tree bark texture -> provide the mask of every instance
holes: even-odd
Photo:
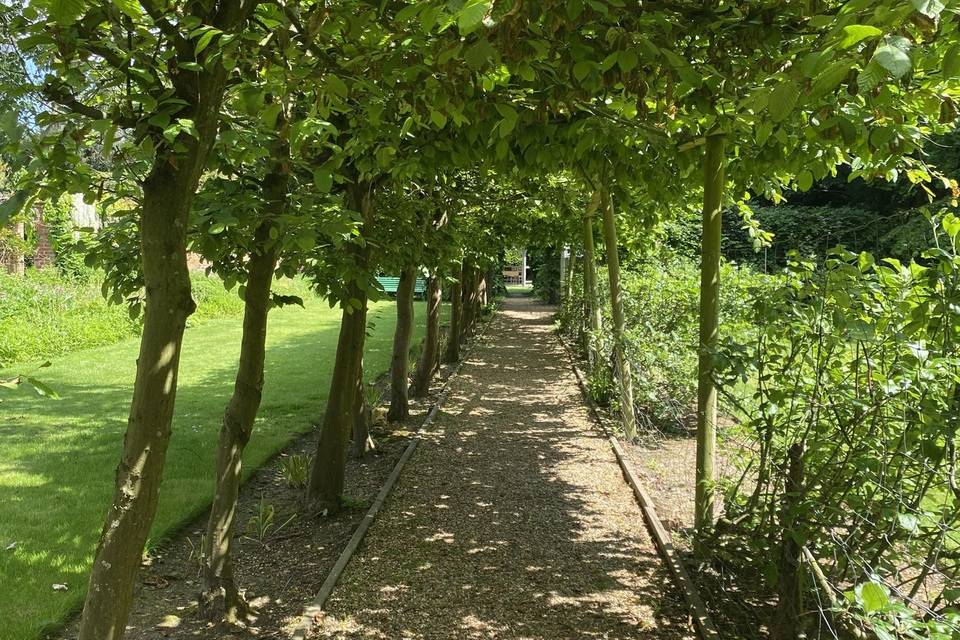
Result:
[[[454,363],[459,361],[460,357],[460,348],[461,320],[463,311],[462,296],[462,281],[457,281],[452,284],[450,288],[451,313],[446,346],[443,360],[447,363]]]
[[[278,129],[282,132],[273,150],[273,163],[263,182],[264,206],[261,223],[255,232],[252,252],[248,260],[240,356],[233,393],[225,410],[219,435],[214,496],[204,541],[200,605],[209,620],[221,619],[230,623],[244,619],[248,608],[235,582],[232,566],[232,543],[236,521],[236,509],[241,480],[242,454],[250,439],[262,398],[268,314],[271,307],[271,287],[277,260],[277,246],[270,238],[274,218],[282,214],[286,206],[289,178],[286,159],[290,156],[282,131],[285,125],[281,122]]]
[[[428,279],[426,295],[426,333],[424,343],[414,376],[411,393],[415,397],[425,397],[428,393],[432,379],[438,367],[439,361],[440,319],[442,301],[440,279],[436,273]]]
[[[619,373],[621,423],[625,437],[629,442],[636,438],[636,421],[634,409],[631,366],[625,351],[625,325],[622,294],[620,283],[620,274],[617,233],[610,193],[604,192],[602,206],[603,211],[604,235],[614,331],[614,351]]]
[[[370,429],[372,421],[372,410],[367,399],[362,361],[359,367],[355,384],[356,393],[353,411],[352,429],[353,429],[351,453],[356,458],[362,458],[375,449],[375,443],[370,433]]]
[[[397,292],[397,317],[394,338],[391,366],[391,398],[387,418],[391,421],[403,421],[409,417],[408,387],[410,349],[414,317],[414,294],[417,275],[417,268],[409,267],[402,271]]]
[[[355,281],[348,283],[346,299],[354,299],[360,302],[360,308],[344,307],[329,395],[308,484],[307,501],[316,511],[334,513],[340,510],[344,481],[347,445],[353,430],[354,414],[357,397],[356,383],[362,363],[365,338],[368,301],[366,287]],[[362,213],[365,228],[370,221],[371,207],[370,184],[361,182],[348,187],[348,207]],[[369,246],[348,245],[348,249],[362,271],[369,266]]]
[[[702,216],[702,235],[699,338],[697,436],[695,515],[695,531],[702,536],[713,524],[714,514],[715,449],[717,416],[717,391],[713,381],[716,347],[718,342],[720,275],[720,258],[724,177],[724,156],[725,138],[721,135],[707,136],[704,163],[704,200]]]
[[[222,65],[213,63],[196,72],[182,72],[174,78],[173,95],[186,103],[177,116],[194,120],[194,135],[180,135],[183,150],[175,152],[168,146],[160,146],[142,186],[142,209],[139,222],[142,267],[146,297],[143,329],[127,429],[115,480],[115,490],[95,553],[78,633],[79,640],[118,640],[123,637],[133,599],[135,578],[141,562],[144,545],[156,512],[163,469],[170,438],[183,333],[188,316],[195,310],[185,252],[188,218],[203,169],[216,135],[227,72]],[[210,16],[199,17],[228,34],[239,29],[255,6],[255,0],[224,0]]]
[[[596,364],[597,356],[593,347],[593,336],[599,333],[602,325],[602,311],[597,290],[597,282],[594,235],[594,219],[601,200],[601,193],[597,189],[592,197],[585,216],[583,217],[584,273],[584,293],[587,319],[589,331],[584,333],[584,346],[587,352],[590,366]]]
[[[774,640],[795,640],[804,637],[802,620],[804,583],[802,561],[803,546],[798,542],[797,515],[802,498],[804,474],[803,463],[803,445],[796,442],[788,451],[788,470],[785,489],[779,514],[781,538],[777,580],[778,602],[771,635]]]
[[[475,270],[471,264],[465,262],[461,270],[461,304],[462,312],[460,326],[459,339],[461,346],[465,343],[467,337],[471,334],[476,311],[475,300],[476,291],[475,278]]]

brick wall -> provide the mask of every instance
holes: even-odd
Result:
[[[39,269],[54,265],[56,257],[49,236],[49,229],[42,217],[42,209],[40,209],[37,214],[34,224],[34,231],[36,238],[36,247],[32,257],[32,263],[34,267]]]

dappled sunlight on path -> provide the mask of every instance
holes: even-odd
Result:
[[[553,335],[550,309],[512,297],[487,332],[487,343],[473,350],[441,413],[402,476],[397,488],[328,602],[321,636],[336,638],[692,638],[682,602],[648,536],[640,513],[606,440],[594,431],[565,354]]]

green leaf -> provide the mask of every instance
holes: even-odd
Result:
[[[506,120],[510,120],[515,122],[518,118],[518,114],[516,110],[511,106],[507,104],[503,103],[497,103],[495,106],[500,115]]]
[[[29,194],[26,190],[21,190],[16,192],[0,205],[0,225],[4,224],[14,215],[20,212],[28,200]]]
[[[484,18],[489,11],[492,5],[492,0],[469,0],[459,12],[457,20],[458,27],[462,35],[467,35],[477,29],[482,23]]]
[[[940,224],[944,230],[952,239],[956,239],[960,238],[960,219],[952,211],[943,217]]]
[[[332,188],[333,182],[333,177],[331,173],[324,169],[316,169],[313,174],[314,188],[320,193],[329,193]]]
[[[82,15],[86,8],[86,4],[85,0],[47,0],[44,4],[51,18],[58,23],[62,25],[69,25],[73,23]]]
[[[346,97],[348,93],[348,87],[342,79],[335,75],[330,74],[325,77],[325,87],[332,93],[340,97]]]
[[[945,78],[954,78],[960,75],[960,45],[954,45],[946,51],[943,60],[942,67],[942,71]]]
[[[884,69],[878,64],[873,60],[858,74],[857,81],[859,92],[866,92],[872,90],[882,82],[885,76]]]
[[[464,59],[472,70],[479,70],[486,65],[487,62],[496,55],[496,50],[490,42],[486,39],[480,39],[477,43],[467,48],[463,55]]]
[[[634,50],[626,50],[619,53],[617,62],[620,68],[624,73],[628,73],[638,65],[638,56]]]
[[[132,18],[137,19],[141,18],[143,14],[141,4],[136,0],[113,0],[113,4],[122,12]]]
[[[868,38],[880,36],[883,32],[878,28],[871,25],[864,25],[856,24],[854,25],[848,25],[843,29],[844,37],[840,43],[840,48],[848,48]]]
[[[772,119],[776,122],[780,122],[784,120],[796,106],[799,96],[799,89],[796,83],[791,79],[784,79],[774,88],[769,97],[768,102],[768,111]]]
[[[879,65],[888,71],[893,78],[898,79],[909,73],[912,65],[909,55],[903,49],[892,44],[885,44],[877,48],[874,54],[871,62],[875,61]]]
[[[946,6],[939,0],[912,0],[912,4],[917,11],[929,18],[937,18]]]
[[[899,525],[905,530],[916,534],[919,530],[919,522],[916,515],[907,513],[898,513],[897,516]]]
[[[814,81],[809,94],[811,99],[817,99],[831,92],[838,87],[848,74],[851,67],[851,62],[847,60],[840,60],[831,64],[818,75]]]
[[[447,122],[447,118],[441,111],[431,110],[430,115],[431,121],[440,129],[444,128]]]
[[[264,107],[260,114],[261,120],[268,129],[274,129],[276,126],[277,119],[282,109],[282,105],[277,102],[273,102]]]
[[[889,598],[886,588],[873,581],[862,584],[858,589],[858,596],[865,613],[871,613],[883,610],[889,604]]]
[[[797,185],[800,191],[806,192],[812,187],[814,179],[812,172],[808,170],[803,170],[797,177]]]
[[[209,46],[214,38],[222,34],[221,31],[213,27],[208,27],[198,39],[195,48],[195,55],[198,55]]]
[[[573,74],[577,81],[581,82],[590,74],[593,69],[593,63],[589,61],[583,60],[576,63],[573,68]]]
[[[51,387],[45,383],[35,378],[24,375],[23,379],[40,395],[52,399],[60,399],[60,395]]]

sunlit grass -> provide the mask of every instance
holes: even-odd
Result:
[[[0,402],[0,636],[5,640],[34,640],[46,625],[55,625],[82,604],[89,566],[113,487],[114,470],[119,459],[138,348],[136,339],[79,352],[57,359],[41,376],[63,396],[59,402],[42,398],[24,390]],[[214,454],[220,418],[231,390],[239,350],[240,318],[213,320],[187,331],[182,358],[176,413],[158,513],[150,538],[155,541],[204,510],[212,494]],[[328,390],[340,319],[339,311],[316,299],[306,301],[306,308],[290,307],[271,312],[264,397],[261,412],[244,460],[247,475],[297,435],[311,430],[319,419]],[[389,367],[395,318],[395,302],[387,300],[372,305],[365,363],[368,378],[374,378]],[[423,303],[417,303],[416,342],[423,334]],[[67,591],[55,591],[53,584],[67,584]]]

